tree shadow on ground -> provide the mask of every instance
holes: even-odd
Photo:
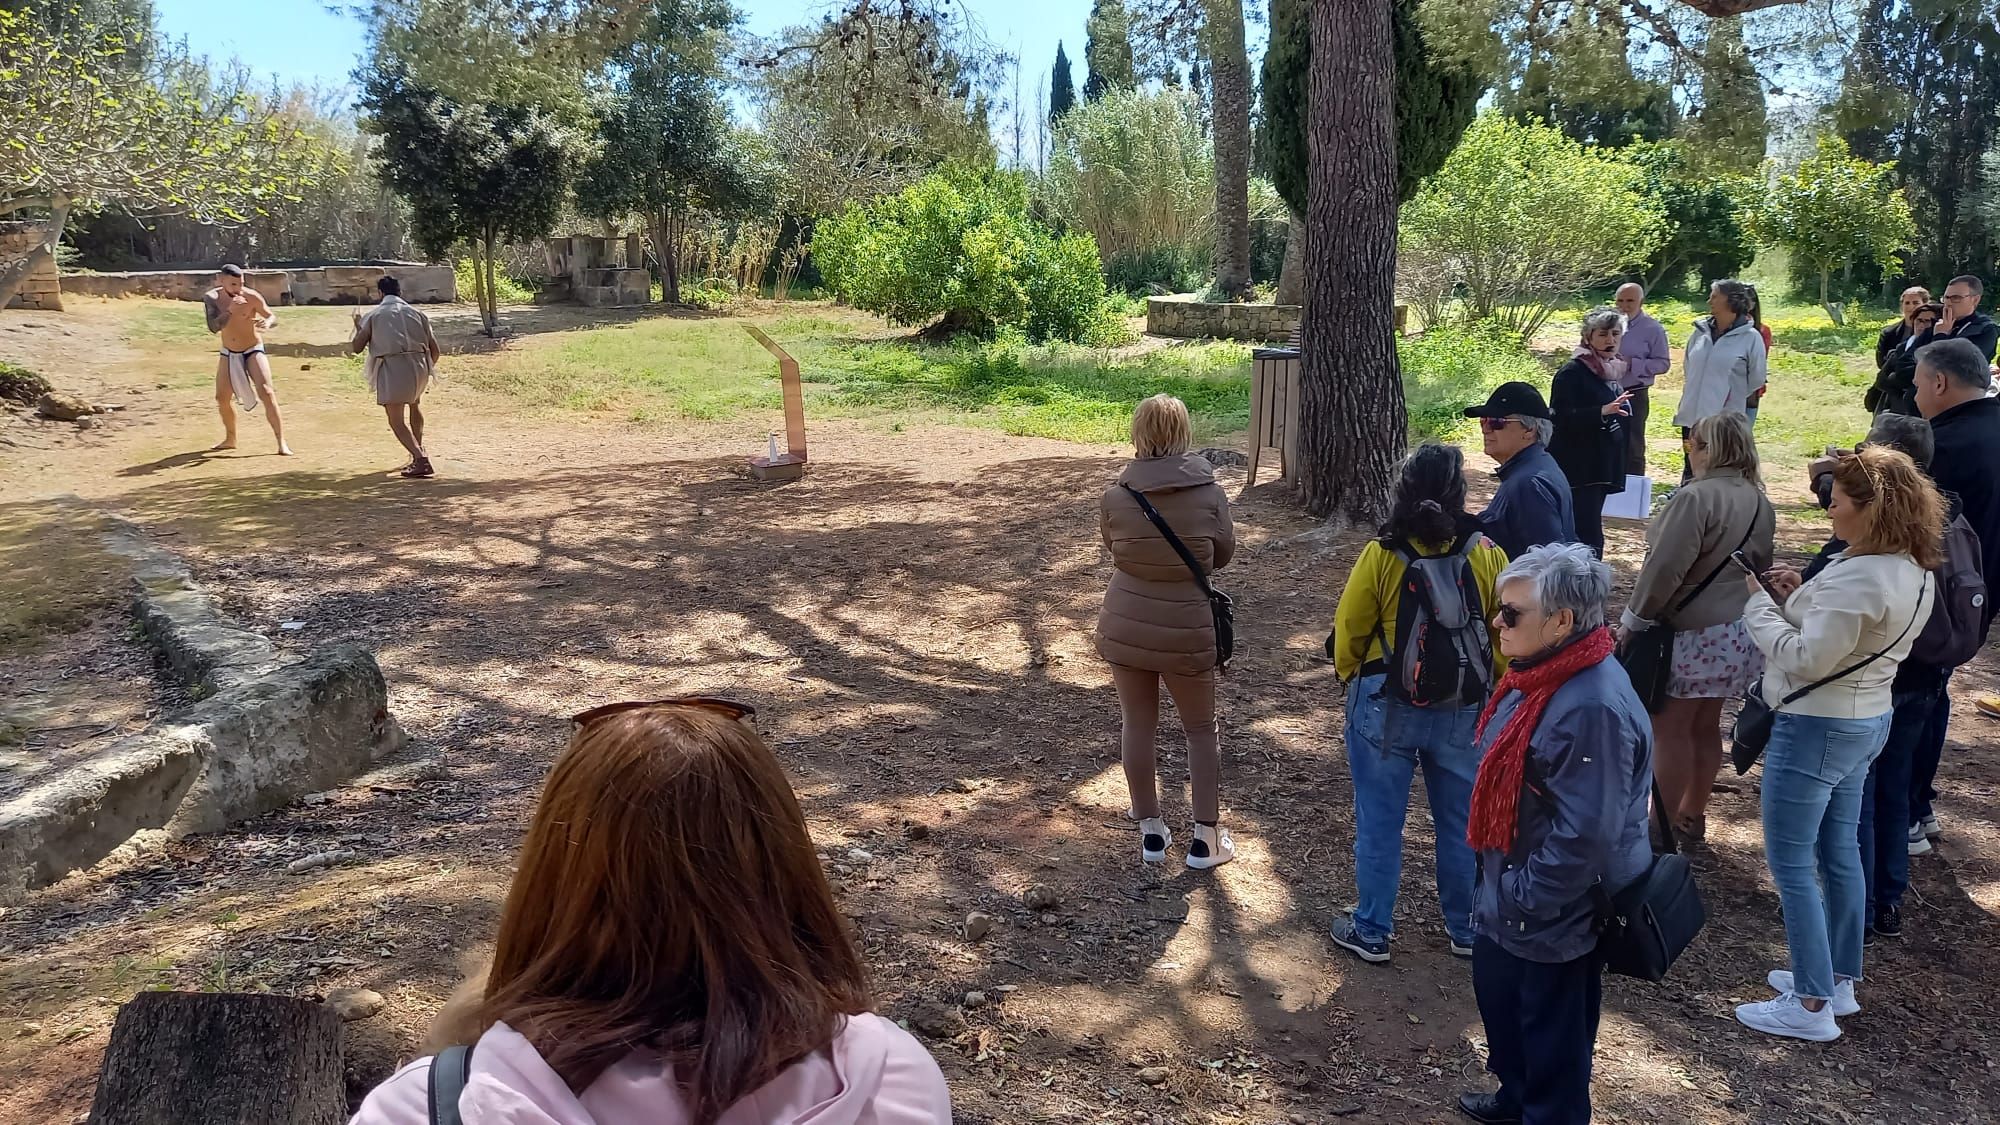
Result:
[[[70,880],[7,918],[0,995],[23,1012],[70,1012],[64,979],[112,996],[136,986],[104,975],[126,959],[170,957],[169,981],[198,985],[225,964],[258,985],[302,994],[354,983],[391,996],[390,1018],[415,1029],[456,982],[461,955],[488,940],[513,850],[571,713],[605,701],[695,692],[743,697],[792,773],[844,908],[857,923],[885,1011],[909,1021],[941,1058],[965,1122],[1155,1114],[1198,1121],[1346,1111],[1379,1121],[1439,1121],[1458,1090],[1477,1083],[1479,1028],[1466,966],[1447,955],[1430,879],[1428,820],[1414,792],[1395,964],[1362,967],[1327,947],[1323,928],[1351,897],[1351,818],[1336,685],[1318,650],[1355,536],[1317,531],[1285,506],[1283,488],[1259,488],[1238,508],[1242,561],[1223,576],[1236,601],[1242,656],[1222,685],[1225,811],[1243,857],[1210,873],[1138,864],[1116,754],[1117,707],[1090,635],[1108,570],[1096,538],[1096,500],[1116,463],[1084,455],[1000,461],[967,480],[930,479],[908,467],[819,460],[805,480],[778,490],[749,480],[733,457],[574,467],[496,480],[403,481],[292,470],[261,477],[148,484],[122,498],[128,513],[187,549],[198,574],[244,623],[290,649],[350,640],[378,650],[402,721],[445,756],[446,778],[401,788],[351,790]],[[1701,1044],[1729,1036],[1728,1002],[1783,944],[1772,895],[1757,885],[1754,852],[1726,844],[1702,872],[1719,920],[1666,986],[1607,988],[1606,1120],[1749,1120],[1731,1102],[1762,1083],[1757,1121],[1809,1117],[1852,1099],[1851,1073],[1868,1075],[1877,1097],[1963,1117],[1992,1088],[1970,1038],[1954,1047],[1936,1027],[1978,1017],[1965,997],[1991,993],[1992,968],[1926,1023],[1860,1034],[1833,1046],[1847,1073],[1742,1040],[1731,1064],[1703,1058]],[[1873,1061],[1892,1041],[1971,1078],[1956,1091]],[[1185,754],[1169,721],[1160,755],[1166,815],[1186,825]],[[336,849],[354,854],[329,869],[293,875],[289,862]],[[960,923],[974,909],[1001,921],[985,941],[966,941]],[[1020,899],[1036,883],[1051,888],[1059,905],[1031,912]],[[75,1091],[54,1085],[35,1095],[53,1118]],[[1154,1086],[1134,1062],[1167,1072]]]

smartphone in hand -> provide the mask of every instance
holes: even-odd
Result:
[[[1729,557],[1730,561],[1746,574],[1755,579],[1775,604],[1782,605],[1785,600],[1761,571],[1754,567],[1741,550],[1732,551]]]

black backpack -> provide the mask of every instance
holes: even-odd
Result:
[[[1937,569],[1936,598],[1931,615],[1912,645],[1909,660],[1942,669],[1953,669],[1971,660],[1985,642],[1987,617],[1987,585],[1983,576],[1982,546],[1977,534],[1962,513],[1953,514],[1944,534],[1944,563]]]
[[[1389,545],[1405,561],[1393,652],[1386,646],[1385,689],[1390,698],[1419,707],[1464,708],[1484,703],[1494,684],[1492,645],[1483,605],[1469,559],[1469,549],[1483,537],[1474,531],[1458,538],[1443,555],[1423,556],[1405,539]]]

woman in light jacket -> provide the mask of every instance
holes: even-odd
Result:
[[[1387,962],[1402,864],[1404,829],[1415,771],[1421,766],[1435,830],[1437,892],[1451,953],[1470,958],[1475,859],[1465,837],[1472,787],[1479,763],[1473,731],[1488,688],[1506,666],[1487,632],[1486,620],[1496,610],[1495,580],[1507,561],[1505,553],[1482,533],[1479,519],[1467,512],[1463,453],[1457,447],[1426,443],[1405,458],[1392,491],[1390,517],[1355,560],[1337,607],[1331,648],[1338,678],[1347,684],[1344,733],[1354,792],[1357,907],[1332,925],[1332,941],[1367,962]],[[1387,683],[1400,669],[1405,619],[1414,623],[1416,603],[1405,599],[1404,588],[1409,566],[1405,552],[1422,557],[1463,556],[1455,566],[1456,592],[1470,613],[1469,640],[1482,664],[1491,662],[1476,698],[1460,700],[1461,706],[1417,705]]]
[[[1131,430],[1136,456],[1100,500],[1100,530],[1116,569],[1106,593],[1096,632],[1097,651],[1110,665],[1122,712],[1121,755],[1131,799],[1131,815],[1140,822],[1142,860],[1162,862],[1173,839],[1161,815],[1156,783],[1156,746],[1162,683],[1172,697],[1188,741],[1195,824],[1186,857],[1188,867],[1202,869],[1230,861],[1236,853],[1229,832],[1219,828],[1219,727],[1215,703],[1218,659],[1212,609],[1191,571],[1147,516],[1134,492],[1142,493],[1207,573],[1228,565],[1236,548],[1229,503],[1207,460],[1189,452],[1192,436],[1190,416],[1182,400],[1163,394],[1142,401],[1135,410]]]
[[[908,1031],[872,1013],[863,967],[781,764],[745,720],[750,708],[711,697],[601,706],[576,717],[576,734],[547,777],[501,916],[490,967],[459,989],[432,1027],[433,1046],[473,1045],[457,1107],[466,1125],[933,1125],[951,1121],[950,1096],[938,1066]],[[427,1125],[434,1057],[404,1066],[365,1098],[352,1125]]]
[[[1674,630],[1665,705],[1654,715],[1655,769],[1666,811],[1679,835],[1698,840],[1705,836],[1705,812],[1723,752],[1720,723],[1725,701],[1739,699],[1763,675],[1764,661],[1741,619],[1748,595],[1728,556],[1740,548],[1760,570],[1772,564],[1775,512],[1763,495],[1757,455],[1746,416],[1730,412],[1701,419],[1692,427],[1688,452],[1695,479],[1675,492],[1647,529],[1648,553],[1620,621],[1620,647],[1650,628],[1663,627]]]
[[[1674,416],[1674,424],[1682,428],[1684,442],[1693,423],[1709,415],[1728,412],[1746,413],[1767,379],[1767,350],[1751,314],[1756,302],[1752,288],[1739,280],[1727,279],[1713,282],[1709,297],[1710,316],[1696,320],[1685,354],[1683,391]],[[1683,481],[1691,479],[1691,472],[1684,474]]]
[[[1746,624],[1767,662],[1762,698],[1777,711],[1763,762],[1762,807],[1766,853],[1781,900],[1792,969],[1772,971],[1768,981],[1780,994],[1773,1000],[1739,1006],[1736,1015],[1746,1026],[1772,1034],[1821,1042],[1840,1036],[1835,1017],[1859,1012],[1854,985],[1861,977],[1866,894],[1857,833],[1862,790],[1870,763],[1883,748],[1891,723],[1893,680],[1929,614],[1935,594],[1931,571],[1941,564],[1944,504],[1935,487],[1906,454],[1888,449],[1865,448],[1836,464],[1829,515],[1834,535],[1849,546],[1809,582],[1788,568],[1766,572],[1783,608],[1749,578]]]
[[[1626,324],[1624,315],[1609,307],[1592,310],[1583,320],[1581,338],[1572,358],[1553,375],[1549,403],[1554,416],[1554,432],[1547,448],[1570,485],[1576,538],[1602,557],[1604,542],[1602,512],[1607,497],[1624,490],[1630,393],[1621,388],[1627,361],[1616,355]]]

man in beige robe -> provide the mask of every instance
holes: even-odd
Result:
[[[381,299],[370,311],[354,314],[355,332],[349,349],[354,352],[368,351],[367,375],[379,405],[384,407],[391,430],[411,456],[411,462],[400,473],[407,478],[428,478],[436,474],[424,447],[425,418],[420,408],[441,351],[425,314],[400,298],[400,285],[396,278],[385,276],[376,283]]]

